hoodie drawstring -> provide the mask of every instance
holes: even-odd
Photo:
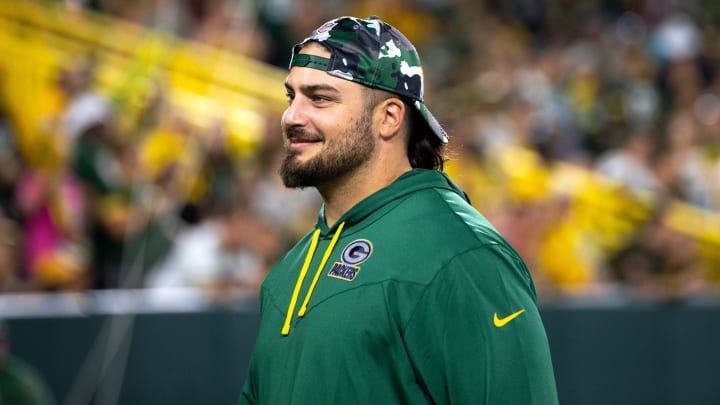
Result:
[[[283,336],[287,336],[290,330],[290,326],[300,290],[318,244],[320,233],[320,229],[316,229],[313,235],[311,243],[302,268],[298,277],[291,299],[281,333]],[[317,269],[304,301],[298,313],[299,318],[305,315],[309,301],[322,271],[326,264],[331,254],[344,226],[344,222],[340,224],[323,256],[322,260]]]
[[[326,250],[322,260],[316,272],[305,299],[298,313],[298,317],[303,317],[307,309],[308,303],[313,292],[322,270],[325,266],[339,237],[344,226],[344,221],[339,226],[332,239],[330,244]]]

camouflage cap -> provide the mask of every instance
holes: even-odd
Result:
[[[423,72],[418,53],[410,41],[398,30],[374,16],[366,19],[345,16],[327,22],[318,28],[306,39],[294,46],[290,63],[290,69],[294,66],[313,68],[325,71],[331,75],[367,86],[391,92],[409,99],[428,125],[430,130],[444,143],[448,143],[448,136],[441,126],[425,105],[423,97],[424,90]],[[327,48],[332,55],[329,59],[307,54],[299,54],[300,49],[309,42],[318,42]]]

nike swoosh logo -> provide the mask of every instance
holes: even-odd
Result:
[[[522,309],[506,317],[502,318],[498,318],[498,316],[496,312],[494,313],[493,322],[494,326],[498,328],[502,328],[503,327],[511,321],[519,316],[526,311],[524,310],[526,309]]]

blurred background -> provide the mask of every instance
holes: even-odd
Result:
[[[480,210],[524,257],[533,275],[552,350],[562,403],[720,404],[720,389],[712,378],[720,372],[720,151],[720,3],[709,0],[383,0],[0,0],[0,322],[0,403],[119,404],[216,404],[237,402],[257,325],[257,292],[264,275],[277,258],[315,223],[321,200],[314,190],[286,190],[275,173],[282,154],[279,120],[286,103],[283,85],[291,47],[328,19],[341,15],[378,16],[403,31],[419,50],[424,65],[426,102],[451,136],[448,171]],[[36,397],[20,403],[23,390]]]

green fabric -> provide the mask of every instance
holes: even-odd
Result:
[[[261,293],[261,323],[240,404],[535,404],[550,405],[558,403],[547,338],[537,307],[534,287],[529,273],[519,256],[468,202],[465,196],[444,173],[415,168],[386,188],[363,200],[337,222],[346,222],[340,237],[320,276],[304,317],[300,318],[296,314],[337,225],[327,228],[322,212],[317,225],[322,235],[298,299],[289,336],[280,333],[295,284],[310,244],[310,233],[278,262],[264,282]],[[501,319],[522,309],[526,311],[500,329],[492,325],[495,312]],[[348,279],[329,276],[340,267],[353,270],[342,274]],[[363,259],[370,245],[370,255],[354,267],[347,263]]]
[[[44,381],[38,373],[32,368],[21,360],[16,358],[10,357],[0,369],[0,405],[49,405],[55,403]]]
[[[293,58],[291,62],[291,66],[306,67],[317,69],[322,71],[326,71],[328,67],[329,63],[329,59],[314,55],[306,54],[299,54]]]

